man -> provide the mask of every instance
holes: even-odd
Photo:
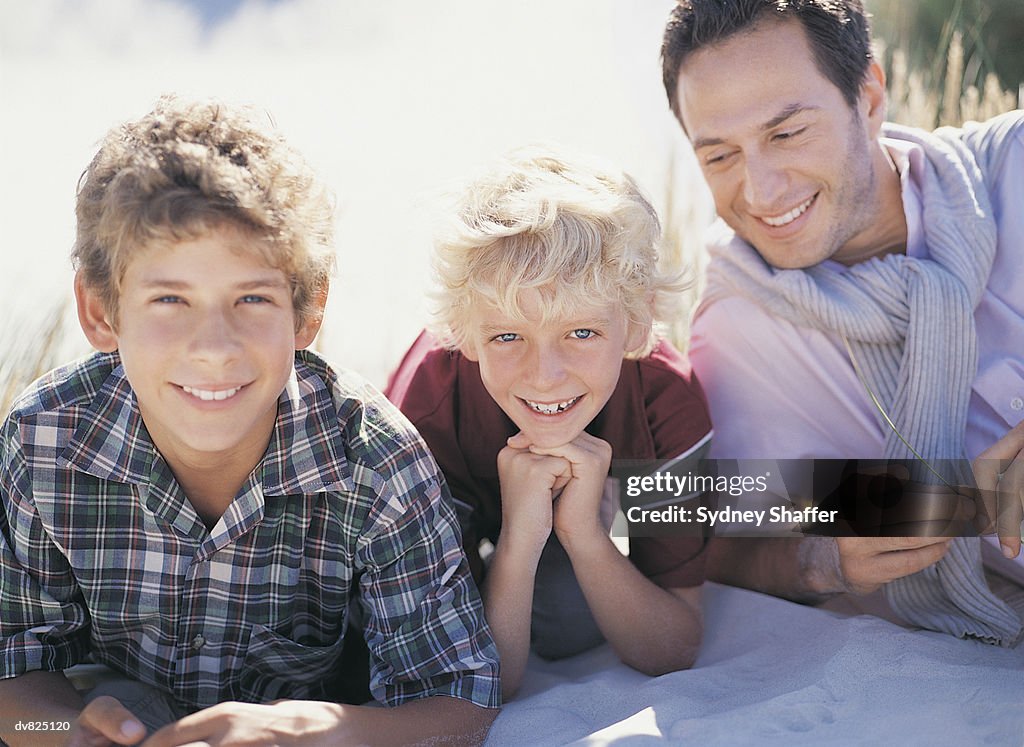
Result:
[[[998,487],[999,542],[1007,559],[1019,554],[1024,476],[1024,218],[1024,120],[1018,111],[981,125],[930,133],[885,125],[885,75],[871,54],[869,29],[861,0],[682,0],[672,12],[662,46],[663,78],[672,109],[689,137],[722,219],[711,245],[708,282],[694,320],[691,357],[706,391],[716,432],[713,456],[735,458],[922,458],[947,465],[974,458],[978,487],[988,496]],[[810,602],[842,592],[868,593],[884,585],[886,599],[903,621],[1010,645],[1021,633],[1020,615],[989,589],[977,568],[978,540],[940,537],[715,540],[709,560],[710,577]],[[969,472],[946,478],[970,481]]]

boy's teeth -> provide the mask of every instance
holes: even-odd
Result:
[[[804,213],[813,201],[813,197],[792,210],[780,216],[763,218],[764,222],[773,227],[779,227],[788,224]]]
[[[183,385],[182,389],[186,392],[204,401],[224,400],[233,396],[239,392],[242,387],[237,387],[229,389],[215,391],[199,389]]]
[[[557,414],[566,410],[577,402],[581,398],[578,396],[567,401],[556,403],[546,404],[525,400],[529,407],[540,413],[550,415]]]

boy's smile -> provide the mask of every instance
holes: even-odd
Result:
[[[216,400],[223,400],[232,397],[240,391],[242,387],[235,387],[224,390],[213,391],[184,386],[183,390],[187,393],[205,401]]]
[[[182,469],[207,469],[214,465],[248,472],[258,463],[266,449],[277,417],[277,402],[292,372],[295,349],[310,344],[317,325],[308,323],[297,331],[290,284],[282,270],[268,266],[251,245],[255,239],[230,227],[222,227],[191,240],[145,248],[131,260],[122,278],[117,329],[105,318],[153,442],[177,474]]]
[[[543,403],[526,400],[526,404],[535,411],[541,414],[551,416],[564,413],[569,409],[574,406],[582,399],[582,395],[562,402],[552,403]]]
[[[585,308],[565,317],[543,320],[539,295],[535,290],[526,290],[519,297],[525,319],[510,318],[491,306],[474,312],[469,342],[463,352],[468,358],[479,362],[482,381],[489,394],[534,445],[542,447],[561,446],[575,439],[604,407],[618,382],[623,356],[642,342],[641,331],[628,324],[619,305],[612,303]]]

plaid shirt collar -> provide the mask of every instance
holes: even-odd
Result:
[[[261,483],[264,496],[308,494],[337,489],[354,490],[347,460],[335,402],[324,381],[334,376],[315,354],[300,351],[278,404],[278,414],[269,446],[260,465],[254,471]],[[167,490],[167,486],[176,484],[165,461],[158,453],[147,431],[134,393],[127,379],[117,352],[109,354],[113,370],[101,386],[60,458],[60,463],[102,479],[148,486],[150,490]]]

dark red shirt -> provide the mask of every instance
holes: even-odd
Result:
[[[477,364],[456,351],[444,350],[426,331],[419,336],[389,380],[386,393],[418,429],[432,451],[459,506],[466,552],[477,580],[483,574],[477,546],[484,537],[496,543],[500,531],[501,513],[497,455],[518,428],[492,399],[484,387]],[[640,359],[624,359],[618,383],[607,404],[586,428],[588,433],[611,444],[613,459],[654,461],[673,458],[688,451],[710,435],[711,426],[704,395],[683,354],[662,340],[650,355]],[[664,588],[698,586],[704,579],[703,540],[696,537],[630,538],[630,559],[643,574]]]

